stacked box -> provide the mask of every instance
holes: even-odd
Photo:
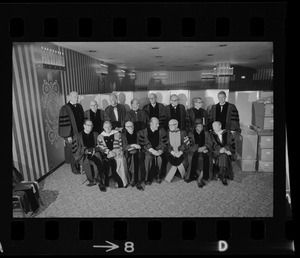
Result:
[[[242,137],[242,144],[239,150],[239,154],[241,157],[241,170],[247,172],[256,171],[257,155],[257,147],[258,137],[257,133],[253,130],[251,130],[248,128],[244,128],[241,133]]]
[[[265,172],[273,172],[273,159],[274,155],[273,144],[273,131],[274,127],[273,108],[273,103],[268,102],[261,100],[257,100],[259,101],[253,102],[252,109],[252,123],[257,132],[258,136],[258,149],[257,153],[258,167],[258,171]]]

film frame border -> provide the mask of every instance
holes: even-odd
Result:
[[[12,68],[11,49],[13,42],[55,41],[246,41],[273,41],[274,53],[274,101],[282,104],[281,108],[275,108],[274,142],[278,149],[285,149],[284,143],[280,137],[285,130],[278,126],[278,120],[285,120],[285,89],[280,85],[286,85],[285,70],[285,56],[286,48],[285,33],[286,3],[248,3],[244,5],[240,3],[220,4],[178,3],[164,4],[160,3],[146,4],[129,3],[119,4],[75,4],[71,7],[67,4],[26,5],[20,3],[17,7],[11,4],[2,5],[0,18],[1,24],[5,24],[1,30],[3,38],[1,44],[5,51],[7,64],[3,67],[5,85],[12,85],[10,76]],[[12,212],[10,180],[8,173],[1,186],[1,201],[8,209],[1,222],[0,243],[0,254],[21,254],[54,252],[54,247],[61,255],[71,251],[76,254],[83,253],[104,254],[104,252],[91,248],[91,244],[103,243],[107,240],[121,245],[124,241],[135,241],[137,248],[134,253],[158,253],[173,254],[180,253],[193,254],[218,252],[218,240],[228,240],[230,248],[225,252],[230,253],[254,252],[252,253],[290,252],[292,239],[286,239],[285,226],[293,228],[292,218],[286,219],[285,204],[285,169],[285,160],[275,148],[274,195],[274,218],[104,218],[86,219],[82,218],[12,219]],[[182,240],[182,225],[195,231],[193,240]],[[80,228],[89,228],[86,233],[87,240],[79,240],[78,233]],[[146,236],[149,222],[153,229],[151,241]],[[85,31],[86,26],[92,26],[91,30]],[[15,240],[6,238],[14,234]],[[125,254],[119,250],[111,253]],[[24,11],[35,15],[25,15]],[[106,234],[100,234],[104,230]]]

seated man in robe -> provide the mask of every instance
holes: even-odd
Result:
[[[99,135],[97,139],[99,148],[103,151],[106,163],[110,169],[110,173],[113,178],[117,184],[118,188],[127,187],[128,183],[128,179],[127,168],[125,165],[125,159],[123,155],[122,148],[122,143],[121,134],[116,130],[112,130],[112,125],[110,121],[105,121],[103,125],[104,131]]]
[[[165,153],[167,142],[167,136],[165,130],[162,128],[159,129],[159,119],[153,116],[150,120],[149,127],[146,128],[140,131],[138,137],[139,143],[142,147],[142,150],[145,154],[145,158],[146,184],[150,185],[152,183],[153,177],[156,177],[156,182],[161,183],[164,177],[165,163]]]
[[[133,121],[126,121],[125,124],[125,132],[122,133],[122,143],[125,157],[130,178],[130,183],[132,187],[136,186],[140,190],[144,190],[144,179],[145,175],[144,166],[143,162],[145,157],[143,152],[141,151],[141,147],[138,143],[138,133],[135,129]]]
[[[185,131],[178,128],[178,121],[175,119],[171,119],[168,124],[169,124],[169,129],[167,135],[168,136],[167,155],[168,162],[167,169],[167,174],[165,178],[166,181],[171,182],[177,171],[178,170],[181,175],[182,178],[184,178],[186,172],[187,164],[187,158],[186,153],[188,148],[189,140],[189,139]]]
[[[196,179],[198,187],[202,187],[207,184],[210,176],[210,172],[212,171],[212,164],[210,146],[210,136],[208,132],[204,130],[203,121],[202,119],[195,119],[195,128],[188,134],[190,141],[190,146],[188,156],[188,164],[189,164],[185,179],[186,182],[188,183]]]
[[[105,182],[105,171],[99,148],[97,148],[97,142],[98,132],[92,132],[93,125],[92,121],[87,119],[84,123],[84,130],[76,135],[73,140],[72,145],[72,149],[75,160],[79,162],[82,166],[82,168],[86,175],[89,182],[86,186],[92,186],[98,183],[98,185],[101,191],[106,191]]]
[[[219,177],[224,185],[228,185],[227,179],[233,179],[233,175],[231,162],[233,158],[234,152],[234,139],[230,131],[222,129],[222,124],[218,121],[212,122],[213,132],[210,133],[211,148],[215,165],[218,170]]]

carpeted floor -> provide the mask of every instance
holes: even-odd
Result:
[[[86,182],[82,184],[86,176],[72,174],[69,164],[65,164],[56,171],[40,183],[40,192],[44,204],[34,216],[37,217],[269,217],[273,216],[273,173],[268,173],[235,171],[235,181],[230,181],[228,186],[223,186],[220,181],[213,181],[203,188],[198,188],[195,181],[188,184],[182,180],[178,179],[171,183],[164,181],[160,184],[154,183],[150,186],[146,186],[145,191],[140,191],[132,187],[116,189],[108,188],[106,192],[100,192],[98,186],[87,187]]]

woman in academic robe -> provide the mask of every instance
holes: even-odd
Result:
[[[126,162],[122,150],[122,143],[121,134],[116,130],[112,130],[111,122],[105,121],[103,125],[104,130],[98,137],[98,144],[99,148],[103,151],[109,166],[112,176],[118,185],[119,188],[123,187],[127,187],[128,183],[128,178],[127,167],[125,166]]]
[[[196,119],[194,129],[190,131],[188,135],[190,140],[190,146],[188,156],[188,164],[189,164],[185,179],[186,182],[190,182],[196,179],[198,187],[202,187],[207,184],[212,173],[212,164],[210,142],[210,137],[209,132],[205,131],[202,119]]]

